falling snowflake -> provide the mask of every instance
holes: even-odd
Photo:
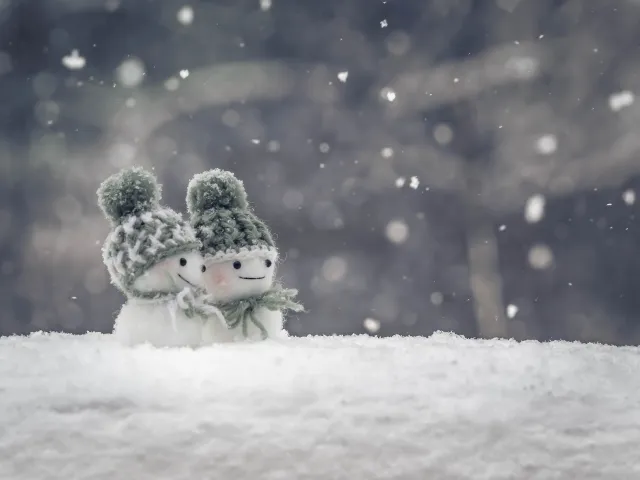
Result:
[[[379,321],[372,318],[366,318],[363,323],[364,328],[370,333],[372,334],[378,332],[380,328],[380,323]]]
[[[509,304],[506,309],[506,313],[508,318],[513,319],[517,314],[519,310],[519,309],[516,305],[512,304]]]
[[[442,304],[444,300],[444,295],[440,292],[433,292],[430,296],[430,300],[432,304],[437,306]]]
[[[536,223],[540,221],[544,216],[545,207],[546,201],[544,195],[534,195],[527,200],[525,207],[525,220],[529,223]]]
[[[182,79],[186,79],[189,75],[190,73],[188,69],[184,69],[180,71],[179,74]]]
[[[410,180],[410,185],[409,183],[410,188],[414,189],[414,190],[418,188],[420,184],[420,182],[417,176],[412,176]]]
[[[347,272],[347,262],[342,258],[338,256],[334,256],[329,258],[324,261],[321,269],[323,277],[330,282],[338,282],[344,279]]]
[[[398,177],[395,182],[395,186],[398,188],[402,188],[405,184],[406,180],[404,177]]]
[[[396,92],[391,89],[387,87],[382,89],[381,94],[382,98],[386,99],[387,101],[392,102],[396,99]]]
[[[531,266],[535,269],[541,270],[548,268],[552,265],[553,261],[553,254],[551,250],[547,245],[539,244],[534,246],[529,250],[528,255],[528,261]]]
[[[188,6],[183,6],[177,13],[176,17],[177,17],[178,22],[184,25],[188,25],[192,24],[194,17],[194,12],[192,7]]]
[[[348,71],[342,71],[344,72],[339,72],[337,75],[338,80],[344,83],[347,81],[349,73]]]
[[[145,67],[141,60],[135,58],[131,58],[124,61],[118,68],[116,72],[119,81],[123,86],[131,88],[135,87],[141,83],[145,74]]]
[[[553,135],[547,134],[542,136],[537,140],[536,144],[536,148],[538,152],[542,155],[549,155],[553,153],[557,150],[557,138]]]
[[[407,224],[402,220],[393,220],[387,224],[385,231],[386,236],[391,243],[400,244],[404,243],[407,239],[409,235],[409,229]]]
[[[453,137],[453,130],[446,124],[439,124],[434,128],[433,135],[436,142],[442,145],[448,144],[452,141]]]
[[[388,25],[388,23],[386,19],[385,19],[380,22],[381,29],[382,28],[386,28]]]
[[[389,147],[386,147],[381,150],[381,156],[384,158],[391,158],[394,154],[394,153],[393,149]]]
[[[260,0],[260,7],[262,11],[269,11],[272,6],[272,0]]]
[[[165,88],[170,91],[174,91],[178,89],[179,87],[180,82],[178,78],[175,77],[171,77],[165,81],[164,84]]]
[[[632,205],[635,203],[636,197],[634,190],[629,189],[622,193],[622,195],[623,201],[628,205]]]
[[[83,68],[86,64],[86,59],[79,55],[79,50],[75,49],[70,53],[72,54],[62,57],[62,65],[71,70],[79,70]]]
[[[634,94],[630,91],[622,91],[618,93],[612,94],[609,98],[609,105],[612,111],[618,111],[633,104],[634,102]]]

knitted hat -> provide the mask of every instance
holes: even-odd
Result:
[[[189,183],[187,195],[187,205],[191,218],[191,225],[195,229],[197,238],[202,242],[202,252],[206,262],[214,262],[262,256],[277,257],[277,251],[271,235],[266,225],[251,210],[248,204],[247,197],[242,181],[238,180],[231,172],[218,169],[214,169],[203,173],[195,175]]]
[[[101,184],[97,192],[99,205],[104,214],[110,222],[112,230],[105,242],[102,250],[104,262],[110,274],[112,283],[128,296],[134,295],[133,284],[137,278],[150,268],[165,258],[181,253],[200,249],[200,245],[193,231],[178,213],[167,207],[160,206],[161,188],[152,174],[139,167],[133,167],[112,175]]]

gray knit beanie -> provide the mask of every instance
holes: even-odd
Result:
[[[243,183],[230,172],[219,169],[214,169],[203,173],[195,175],[189,183],[187,195],[187,205],[190,216],[191,225],[195,229],[197,238],[202,242],[202,252],[206,262],[214,262],[265,255],[273,258],[277,257],[277,251],[271,235],[266,225],[250,209]]]
[[[167,207],[160,206],[161,188],[152,174],[139,167],[133,167],[121,171],[107,178],[100,186],[97,192],[99,206],[109,221],[112,229],[105,242],[102,250],[104,262],[110,274],[112,283],[127,296],[135,296],[133,284],[137,278],[150,268],[165,258],[181,253],[200,249],[200,245],[193,231],[178,213]]]

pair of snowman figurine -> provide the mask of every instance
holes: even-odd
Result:
[[[274,274],[278,253],[268,228],[250,209],[243,184],[231,172],[215,169],[194,176],[188,186],[187,201],[190,223],[185,222],[180,214],[161,204],[161,188],[152,174],[136,166],[121,171],[105,180],[98,190],[98,203],[112,227],[103,247],[103,259],[113,283],[128,298],[115,320],[114,336],[128,345],[149,343],[155,346],[199,346],[218,343],[282,337],[287,335],[283,327],[283,312],[287,310],[302,311],[302,306],[293,300],[298,291],[274,284]]]

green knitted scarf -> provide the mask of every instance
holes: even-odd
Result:
[[[214,304],[212,299],[203,289],[197,288],[186,287],[179,291],[177,286],[173,278],[169,276],[174,286],[174,290],[167,292],[163,291],[147,292],[132,289],[130,299],[138,303],[165,304],[169,307],[182,310],[188,318],[200,317],[205,320],[212,316],[217,316],[222,319],[221,311]]]
[[[227,326],[231,329],[241,325],[244,337],[248,338],[248,328],[249,322],[253,323],[260,331],[263,340],[268,338],[268,332],[262,324],[256,317],[256,311],[260,308],[265,308],[274,311],[291,310],[295,312],[303,311],[303,306],[293,300],[298,292],[296,289],[285,289],[280,286],[276,286],[262,294],[219,304],[216,304],[224,316]]]

